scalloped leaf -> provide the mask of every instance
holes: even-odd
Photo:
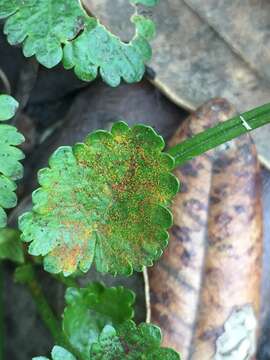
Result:
[[[50,68],[61,62],[63,54],[62,49],[62,44],[74,38],[79,32],[84,22],[85,15],[77,0],[68,0],[70,1],[60,0],[57,1],[53,0],[1,0],[0,18],[4,18],[8,17],[4,27],[4,32],[7,36],[8,42],[12,45],[23,43],[23,52],[26,57],[36,55],[37,60],[43,65]]]
[[[64,312],[63,321],[63,329],[73,348],[83,355],[86,360],[89,356],[91,345],[98,340],[99,335],[106,324],[118,325],[133,317],[134,312],[133,307],[135,296],[133,292],[120,286],[120,287],[105,288],[101,283],[93,283],[84,288],[68,288],[65,296],[67,305]]]
[[[54,346],[54,347],[51,354],[52,356],[52,360],[76,360],[76,358],[68,351],[62,347],[58,346]],[[48,358],[43,356],[39,356],[32,359],[33,360],[49,360]],[[90,360],[90,358],[88,359]]]
[[[33,210],[20,217],[19,222],[23,241],[30,242],[29,253],[36,256],[43,255],[45,270],[54,273],[62,272],[67,276],[79,269],[84,272],[88,271],[93,261],[98,271],[116,274],[130,275],[134,271],[142,271],[143,266],[151,266],[161,255],[168,242],[168,229],[172,223],[172,213],[167,209],[179,188],[178,180],[171,173],[174,166],[174,159],[163,151],[165,141],[150,127],[139,125],[129,128],[125,122],[117,122],[113,127],[111,132],[97,131],[89,135],[83,144],[77,144],[73,147],[60,147],[49,160],[49,167],[40,171],[38,177],[41,187],[33,193]]]
[[[80,0],[23,0],[1,0],[0,19],[8,18],[4,27],[4,32],[7,36],[8,42],[12,45],[23,43],[23,54],[27,57],[35,55],[38,61],[49,69],[63,61],[65,69],[73,68],[79,78],[86,81],[91,81],[96,78],[99,71],[105,82],[112,86],[117,86],[122,79],[129,83],[140,81],[145,71],[145,62],[151,58],[151,49],[148,42],[154,34],[154,22],[140,15],[140,21],[134,22],[136,30],[133,39],[127,44],[111,33],[95,18],[88,16],[80,4]]]
[[[180,356],[174,350],[160,347],[161,343],[161,332],[159,328],[154,325],[142,323],[137,327],[135,323],[130,320],[121,325],[114,327],[110,325],[105,326],[99,338],[99,342],[92,345],[89,359],[94,360],[112,360],[117,359],[136,360],[140,359],[155,360],[180,360]]]
[[[24,255],[21,241],[20,240],[20,233],[18,230],[10,228],[6,228],[4,229],[0,229],[0,260],[9,260],[18,263],[23,263],[24,261]]]
[[[140,81],[145,71],[145,62],[150,60],[152,53],[148,41],[154,36],[155,30],[154,22],[142,16],[137,16],[132,18],[136,28],[136,34],[132,40],[127,44],[123,43],[120,39],[112,34],[94,18],[89,18],[85,26],[84,32],[71,42],[67,43],[64,48],[64,53],[63,64],[66,69],[74,68],[76,75],[81,79],[87,81],[91,81],[96,78],[99,67],[101,76],[105,82],[114,87],[119,85],[122,79],[128,83]]]
[[[23,174],[23,167],[19,161],[23,159],[24,155],[21,150],[15,147],[24,142],[24,137],[19,133],[15,127],[1,123],[0,128],[0,228],[6,227],[7,217],[4,209],[13,208],[17,203],[17,198],[15,193],[16,187],[15,181],[21,178]],[[7,95],[0,95],[0,121],[5,121],[10,119],[15,114],[18,104],[15,99]]]

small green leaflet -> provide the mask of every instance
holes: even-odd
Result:
[[[20,240],[20,233],[18,230],[9,228],[4,228],[6,229],[0,229],[0,260],[9,260],[18,263],[23,263],[24,261],[24,255],[21,241]]]
[[[19,105],[17,101],[15,99],[8,95],[0,95],[0,121],[6,121],[11,119],[15,114]]]
[[[174,350],[160,347],[162,338],[160,329],[154,325],[143,323],[138,326],[132,321],[130,320],[116,327],[110,325],[106,325],[100,335],[98,342],[93,344],[91,348],[89,360],[112,360],[117,359],[136,360],[140,359],[155,360],[180,360],[180,356]]]
[[[91,81],[96,78],[98,71],[105,82],[112,86],[117,86],[122,79],[129,83],[140,81],[145,71],[145,62],[151,58],[151,49],[148,41],[154,36],[155,26],[153,22],[144,16],[140,16],[140,22],[133,21],[135,25],[135,34],[132,40],[126,44],[107,30],[96,18],[88,16],[78,0],[23,0],[1,0],[0,19],[7,19],[4,28],[4,32],[7,36],[8,42],[12,45],[23,43],[23,52],[26,57],[35,56],[40,63],[48,68],[54,67],[63,60],[63,64],[66,69],[74,69],[77,76],[84,81]],[[149,1],[149,5],[153,6],[153,1]]]
[[[76,358],[68,351],[62,347],[58,346],[54,346],[54,347],[51,354],[52,358],[52,360],[76,360]],[[34,360],[50,360],[46,357],[41,356],[31,359]],[[90,358],[88,359],[90,360]]]
[[[65,296],[67,305],[64,312],[63,319],[63,328],[64,332],[74,349],[81,353],[84,359],[88,359],[92,344],[97,341],[100,334],[105,325],[109,324],[114,325],[118,325],[133,317],[133,307],[135,296],[133,292],[120,286],[116,287],[106,288],[100,283],[93,283],[84,288],[68,288]]]
[[[142,272],[143,266],[151,266],[161,255],[168,242],[168,229],[172,223],[172,213],[167,209],[179,188],[178,180],[171,172],[174,167],[174,159],[162,151],[165,145],[164,141],[152,128],[142,125],[137,125],[130,128],[123,121],[114,124],[111,132],[97,131],[91,134],[85,139],[85,143],[77,144],[73,147],[60,147],[49,160],[49,167],[40,171],[38,177],[41,187],[33,193],[33,210],[22,215],[19,220],[19,226],[22,232],[22,240],[30,243],[29,253],[35,256],[44,255],[44,269],[52,273],[63,273],[66,277],[79,269],[86,273],[94,261],[98,271],[114,274],[132,275],[133,270]]]
[[[17,202],[16,193],[15,195],[16,185],[15,181],[21,178],[23,174],[23,168],[20,162],[18,162],[24,158],[22,151],[14,146],[20,145],[24,141],[24,137],[19,133],[15,127],[1,123],[0,128],[0,228],[6,227],[7,217],[4,210],[16,206]],[[13,117],[19,104],[12,97],[5,95],[0,95],[0,121],[5,121]]]

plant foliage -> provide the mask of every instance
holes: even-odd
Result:
[[[0,19],[7,19],[4,27],[4,31],[10,44],[14,45],[22,43],[24,56],[29,57],[35,55],[38,61],[46,67],[51,68],[63,61],[64,67],[68,69],[73,68],[79,78],[86,81],[90,81],[96,78],[99,69],[102,78],[111,86],[117,86],[122,79],[129,83],[137,82],[142,78],[145,68],[145,62],[151,58],[151,49],[148,42],[154,34],[155,27],[152,21],[143,16],[132,20],[135,25],[135,34],[132,40],[126,44],[110,32],[95,18],[87,15],[79,0],[23,0],[1,0]],[[142,4],[153,6],[155,1],[151,0],[141,1]]]
[[[24,141],[24,137],[20,134],[14,126],[3,124],[0,125],[0,228],[6,227],[7,217],[4,209],[8,209],[16,206],[17,202],[16,193],[15,195],[16,185],[15,180],[21,179],[23,172],[23,168],[20,162],[18,162],[24,158],[22,151],[15,147]],[[0,121],[5,121],[10,119],[15,114],[18,104],[12,97],[5,95],[0,95]]]
[[[125,122],[117,122],[110,131],[97,131],[89,135],[83,144],[77,144],[73,147],[60,147],[49,160],[49,167],[40,171],[38,177],[41,187],[33,193],[33,210],[23,215],[19,221],[23,241],[30,242],[29,253],[36,256],[43,255],[45,269],[52,273],[62,272],[67,276],[79,269],[84,272],[88,271],[93,261],[98,271],[130,275],[134,270],[141,271],[143,267],[152,265],[153,261],[160,257],[168,241],[168,229],[172,223],[172,216],[167,207],[177,192],[179,185],[177,179],[170,173],[174,166],[174,159],[162,151],[164,147],[164,140],[150,127],[139,125],[129,128]]]
[[[51,354],[52,358],[52,360],[76,360],[76,358],[68,351],[62,347],[58,346],[54,346],[54,347]],[[49,360],[48,358],[43,356],[41,356],[33,358],[33,360]]]
[[[65,309],[63,319],[63,330],[73,349],[82,360],[113,360],[118,359],[137,360],[141,359],[154,360],[180,360],[179,355],[170,349],[160,347],[161,341],[161,333],[159,328],[151,324],[142,323],[137,327],[135,323],[130,319],[133,317],[133,305],[135,297],[131,291],[122,287],[115,287],[107,288],[99,283],[93,283],[84,288],[80,289],[76,288],[68,288],[66,292],[66,298],[67,306]],[[58,346],[54,346],[52,353],[52,360],[76,360],[76,357],[66,350]],[[33,358],[36,360],[48,359],[43,357]]]
[[[137,360],[141,359],[152,360],[180,360],[180,357],[174,350],[160,347],[162,338],[160,329],[155,325],[143,323],[137,327],[133,321],[129,320],[123,324],[116,327],[110,325],[106,325],[101,333],[98,342],[93,344],[90,353],[90,360],[112,360],[116,359]]]
[[[0,260],[9,260],[19,264],[24,262],[24,255],[21,241],[20,240],[20,233],[18,230],[9,228],[3,228],[5,229],[0,229]]]
[[[84,356],[82,358],[88,359],[92,343],[97,341],[100,334],[106,324],[118,325],[133,317],[133,304],[136,296],[129,290],[122,287],[117,287],[105,288],[101,283],[91,283],[88,287],[79,289],[77,288],[68,288],[65,296],[67,305],[64,312],[63,321],[63,330],[73,347]]]

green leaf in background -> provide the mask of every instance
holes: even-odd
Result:
[[[52,356],[52,360],[76,360],[76,358],[68,351],[62,347],[58,346],[54,346],[54,347],[51,354]],[[41,356],[31,359],[34,360],[50,360],[46,357]],[[90,360],[90,358],[88,359]]]
[[[67,305],[64,312],[63,321],[63,330],[74,349],[81,353],[84,359],[89,359],[91,345],[98,340],[100,334],[105,325],[109,324],[114,325],[118,325],[133,317],[133,307],[135,296],[133,292],[122,287],[117,287],[105,288],[101,283],[93,283],[85,288],[68,288],[65,296]]]
[[[95,18],[88,16],[82,7],[79,0],[24,0],[1,0],[0,19],[7,19],[4,28],[4,32],[7,36],[8,42],[12,45],[23,43],[23,54],[27,57],[35,55],[38,61],[48,68],[52,68],[62,61],[66,69],[73,68],[79,78],[86,81],[91,81],[96,78],[98,71],[105,82],[112,86],[117,86],[122,79],[129,83],[140,81],[145,71],[145,62],[151,58],[151,49],[148,41],[153,37],[155,27],[152,21],[140,15],[140,21],[133,21],[136,29],[133,39],[127,44],[111,33]],[[150,5],[154,5],[154,1],[144,1]]]
[[[17,263],[23,263],[24,261],[24,255],[21,241],[20,240],[20,232],[17,230],[9,228],[4,228],[6,229],[0,229],[0,260],[9,260],[13,261]]]
[[[8,209],[17,205],[17,198],[15,193],[16,187],[15,181],[21,178],[23,174],[23,169],[22,165],[19,161],[23,159],[24,155],[21,150],[15,146],[22,144],[24,137],[19,133],[15,127],[1,123],[0,128],[0,228],[6,227],[7,217],[4,209]],[[14,114],[19,104],[12,97],[5,95],[0,95],[0,120],[3,121],[10,119]]]
[[[161,343],[161,333],[159,328],[151,324],[142,323],[137,327],[135,323],[130,320],[121,325],[114,327],[110,325],[105,326],[99,338],[99,342],[92,345],[89,359],[94,360],[112,360],[117,359],[136,360],[140,359],[155,360],[180,360],[180,357],[174,350],[160,347]]]
[[[32,264],[27,263],[16,267],[14,274],[14,279],[15,283],[24,284],[26,284],[35,279],[35,275]]]
[[[134,22],[137,27],[135,38],[127,44],[123,43],[120,39],[112,34],[94,18],[89,18],[86,24],[84,32],[71,42],[67,43],[64,48],[64,53],[63,64],[66,69],[74,68],[76,74],[81,80],[90,81],[96,78],[99,68],[101,76],[105,82],[112,86],[118,86],[122,79],[129,83],[140,81],[144,73],[145,69],[144,63],[151,58],[151,49],[147,41],[155,31],[154,23],[150,20],[140,16],[140,21]]]
[[[97,131],[89,135],[84,143],[69,147],[60,147],[49,160],[49,167],[40,171],[38,177],[41,187],[33,193],[33,210],[21,216],[19,222],[23,241],[30,242],[29,253],[36,256],[43,255],[45,270],[54,273],[62,272],[67,276],[79,269],[84,272],[88,271],[93,261],[98,271],[116,274],[131,275],[133,270],[142,271],[143,266],[151,266],[161,255],[168,242],[168,229],[172,223],[172,216],[168,208],[179,187],[178,180],[170,173],[174,166],[174,159],[162,151],[164,147],[164,140],[150,127],[139,125],[129,128],[125,122],[118,122],[113,127],[111,132]]]
[[[23,42],[23,52],[26,57],[36,55],[37,60],[46,67],[50,68],[58,64],[62,59],[62,44],[74,38],[78,33],[83,25],[84,14],[82,9],[79,4],[78,0],[71,0],[67,1],[61,0],[56,1],[52,0],[27,0],[23,1],[19,0],[1,0],[0,18],[4,18],[9,17],[4,26],[4,32],[7,36],[8,41],[12,46]]]
[[[159,0],[130,0],[131,3],[136,5],[139,4],[147,6],[153,6],[157,5],[157,4]]]
[[[5,121],[10,119],[14,116],[19,105],[17,101],[15,99],[8,95],[0,95],[0,121]]]

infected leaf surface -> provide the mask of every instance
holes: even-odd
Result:
[[[140,16],[140,22],[134,22],[136,31],[132,40],[127,45],[107,30],[96,18],[88,16],[82,7],[79,0],[60,0],[56,1],[52,0],[2,0],[0,12],[0,19],[7,19],[4,30],[10,45],[23,44],[23,52],[26,57],[35,56],[40,63],[48,68],[52,68],[62,61],[66,69],[74,68],[76,74],[81,80],[92,81],[97,77],[98,71],[105,82],[112,86],[117,86],[122,79],[129,83],[140,81],[145,71],[145,62],[151,58],[151,49],[148,42],[154,34],[155,24],[149,19]],[[154,1],[150,1],[149,5],[154,5]]]
[[[10,260],[19,263],[23,263],[24,261],[24,256],[22,247],[22,243],[20,241],[20,234],[18,230],[13,229],[9,228],[4,228],[6,229],[0,229],[0,260]]]
[[[109,360],[118,359],[135,360],[139,359],[156,360],[180,360],[180,357],[174,350],[160,347],[161,341],[161,333],[159,328],[151,324],[142,323],[137,328],[134,322],[130,320],[121,325],[116,328],[110,325],[105,326],[99,338],[99,342],[94,344],[91,349],[90,356],[90,360],[102,360],[104,359]]]
[[[16,187],[15,181],[21,178],[23,174],[23,168],[20,162],[18,162],[24,158],[22,151],[16,147],[24,141],[24,137],[19,133],[15,127],[1,123],[0,128],[0,228],[5,227],[6,225],[7,217],[4,209],[8,209],[17,205],[17,198],[15,193]],[[5,95],[0,95],[0,121],[5,121],[10,119],[15,114],[18,104],[12,97]]]
[[[133,305],[135,297],[133,292],[122,287],[117,287],[105,288],[101,283],[91,283],[88,287],[79,289],[75,288],[68,288],[65,296],[67,305],[64,312],[63,321],[63,330],[72,345],[78,352],[82,354],[83,358],[88,359],[92,343],[97,341],[100,334],[105,325],[109,324],[114,325],[118,325],[133,317]]]
[[[130,128],[123,122],[118,122],[113,127],[111,132],[99,131],[90,134],[82,144],[77,144],[73,147],[60,147],[49,160],[49,167],[40,171],[38,176],[41,187],[33,193],[33,210],[23,215],[19,220],[23,241],[30,242],[29,253],[36,256],[40,255],[44,256],[44,266],[47,271],[54,273],[62,272],[67,276],[79,269],[86,273],[94,261],[98,271],[130,275],[134,271],[142,271],[143,266],[151,266],[154,260],[160,257],[168,241],[167,229],[171,226],[172,220],[171,212],[167,209],[178,190],[179,185],[177,179],[170,173],[174,166],[174,159],[164,152],[164,140],[150,127],[139,125]]]

